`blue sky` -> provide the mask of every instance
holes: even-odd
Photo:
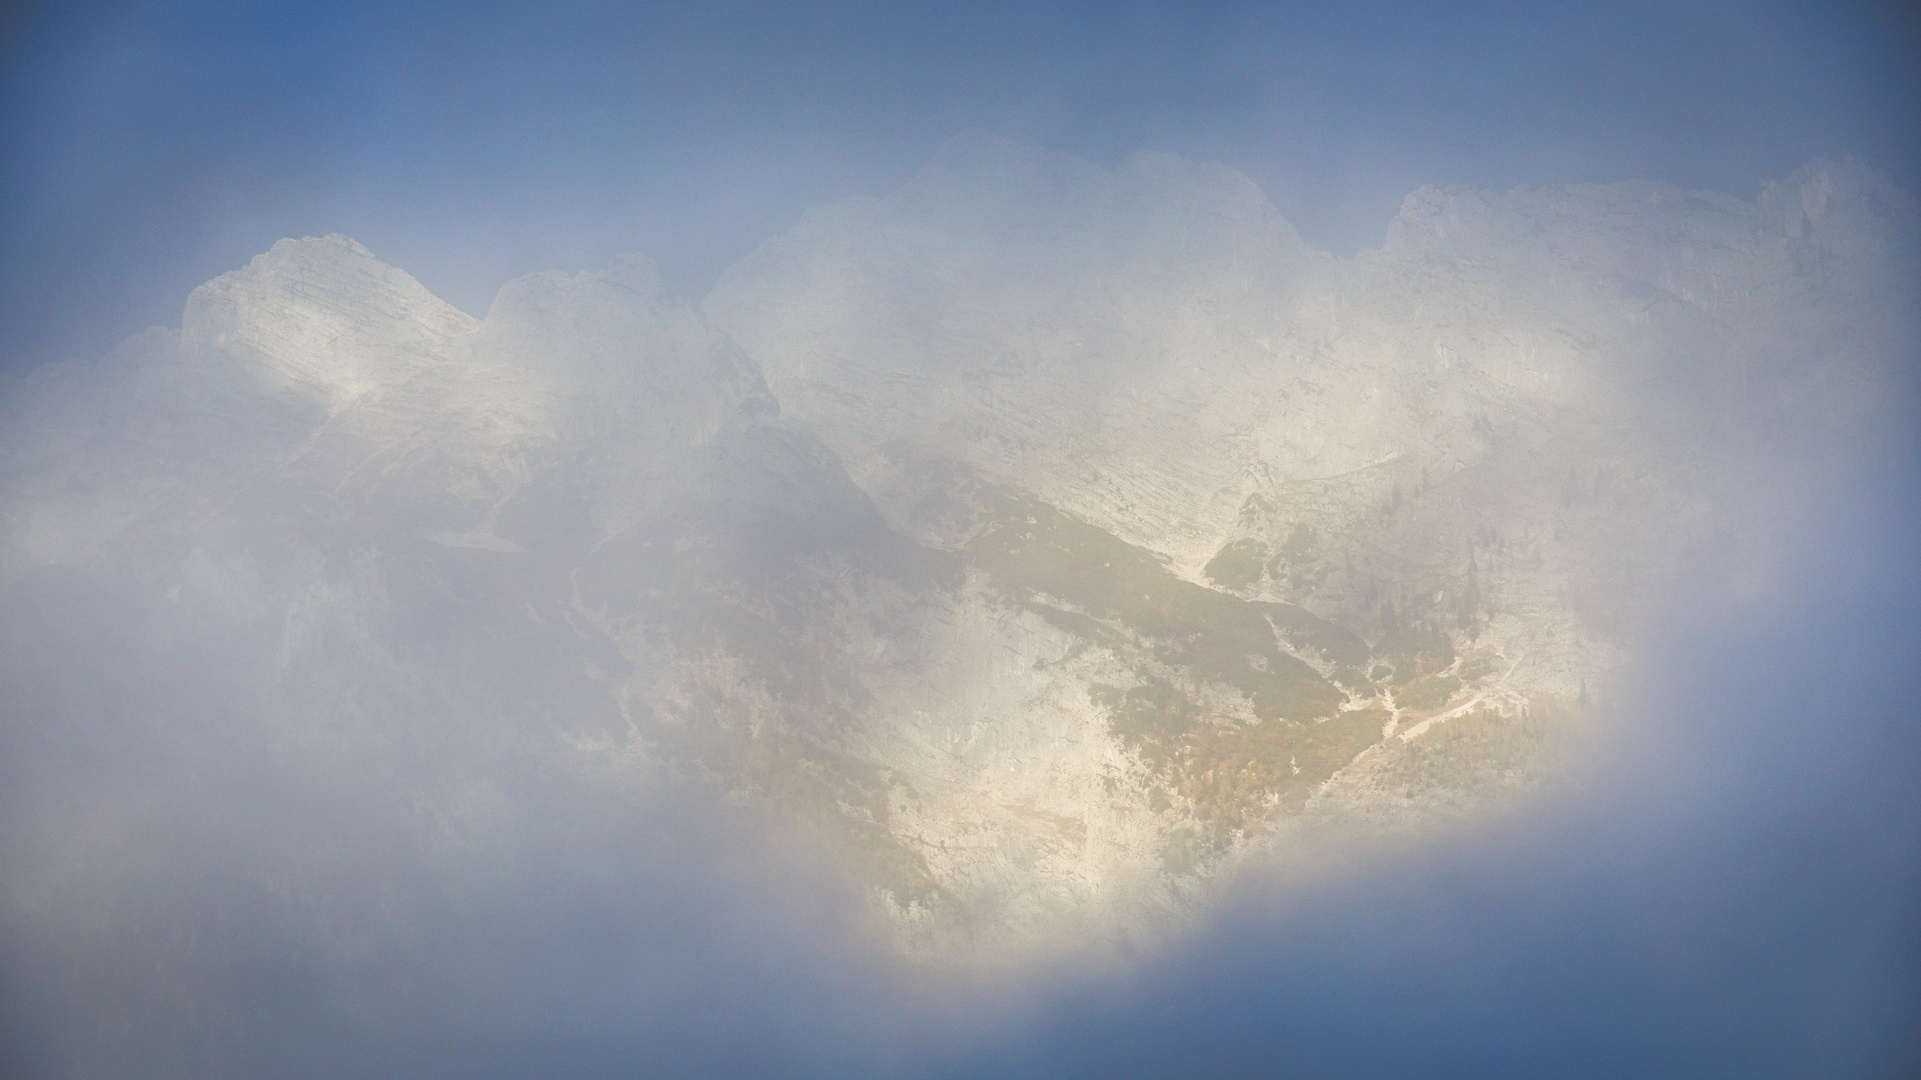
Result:
[[[501,282],[528,270],[595,267],[622,250],[649,252],[681,291],[698,296],[728,264],[815,204],[897,186],[945,139],[973,125],[1108,164],[1142,147],[1222,160],[1250,174],[1312,243],[1343,254],[1377,243],[1402,197],[1421,183],[1511,184],[1649,178],[1743,194],[1817,155],[1857,153],[1917,189],[1916,24],[1900,4],[982,4],[279,4],[29,4],[8,17],[1,94],[0,363],[13,370],[73,355],[93,357],[144,325],[174,323],[187,290],[290,235],[348,232],[462,307],[482,311]]]
[[[820,202],[893,189],[955,133],[974,127],[1110,164],[1143,147],[1224,161],[1254,178],[1311,243],[1343,255],[1377,243],[1404,195],[1424,183],[1489,186],[1647,178],[1743,194],[1819,155],[1857,154],[1921,192],[1921,82],[1916,19],[1896,4],[816,4],[193,4],[101,2],[11,8],[0,70],[0,370],[101,353],[142,326],[176,324],[187,291],[290,235],[347,232],[468,311],[482,312],[502,281],[535,269],[597,267],[624,250],[652,254],[675,289],[699,297],[722,269]],[[1053,986],[992,1039],[943,1043],[900,1019],[925,1003],[892,968],[876,974],[832,938],[838,908],[730,937],[758,897],[806,908],[791,881],[731,878],[667,841],[616,839],[658,857],[607,867],[561,850],[431,944],[422,981],[449,989],[436,1015],[376,1017],[391,1046],[263,998],[262,1071],[300,1061],[317,1075],[654,1075],[1217,1076],[1870,1076],[1921,1058],[1903,1023],[1921,1012],[1921,815],[1915,814],[1914,662],[1921,622],[1916,473],[1905,460],[1832,497],[1801,546],[1789,595],[1758,613],[1709,588],[1653,646],[1649,697],[1583,789],[1489,835],[1338,878],[1282,911],[1260,901],[1260,884],[1125,981]],[[180,871],[182,901],[219,911],[255,949],[287,932],[264,913],[218,907],[225,869]],[[280,986],[307,975],[262,956],[260,985],[358,1008],[353,987]],[[0,978],[0,1040],[39,1022]],[[64,943],[0,941],[0,974],[37,955],[60,957]],[[557,806],[555,837],[586,816]]]

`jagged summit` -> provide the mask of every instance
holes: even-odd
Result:
[[[338,408],[358,396],[400,383],[425,367],[448,359],[453,342],[474,329],[476,320],[438,298],[408,274],[382,262],[357,242],[336,234],[327,237],[283,240],[244,267],[204,284],[190,295],[182,321],[182,344],[186,349],[218,349],[257,364],[265,375],[282,379]]]
[[[1661,549],[1659,517],[1683,509],[1697,455],[1740,456],[1741,420],[1794,404],[1800,430],[1830,441],[1852,437],[1839,416],[1866,417],[1901,373],[1888,362],[1914,322],[1897,303],[1904,265],[1881,254],[1912,244],[1912,220],[1879,210],[1835,228],[1855,249],[1819,248],[1759,203],[1645,183],[1519,188],[1503,194],[1430,187],[1410,196],[1382,248],[1350,260],[1310,255],[1251,185],[1223,169],[1137,154],[1117,172],[972,134],[895,195],[822,210],[727,271],[702,307],[758,361],[786,412],[815,426],[899,529],[934,543],[954,542],[950,523],[928,515],[926,471],[958,465],[1163,555],[1182,578],[1298,605],[1381,638],[1416,616],[1472,628],[1509,694],[1573,697],[1614,662],[1608,643],[1580,628],[1573,609],[1653,602],[1662,593],[1657,558],[1624,567],[1615,551]],[[1797,179],[1811,208],[1827,185],[1871,193],[1880,182],[1854,165],[1842,184],[1816,163]]]
[[[1816,162],[1752,202],[1647,183],[1414,192],[1379,250],[1342,260],[1311,251],[1246,178],[1224,167],[1138,153],[1115,170],[969,132],[895,193],[820,208],[728,270],[700,306],[666,293],[646,259],[517,278],[474,320],[344,236],[290,240],[192,293],[180,329],[138,335],[102,364],[66,366],[29,381],[5,433],[0,578],[19,640],[36,640],[47,612],[92,610],[124,656],[150,647],[220,650],[222,734],[288,771],[352,761],[431,880],[449,838],[513,831],[509,771],[620,790],[671,772],[778,815],[840,855],[896,930],[936,955],[1163,927],[1223,870],[1317,817],[1408,828],[1492,806],[1533,783],[1566,717],[1620,668],[1624,626],[1713,551],[1740,552],[1765,477],[1755,447],[1864,446],[1913,343],[1914,206],[1859,163]],[[4,669],[0,687],[98,677],[81,659],[71,671]],[[297,852],[261,876],[300,882]],[[454,765],[388,770],[393,755]]]

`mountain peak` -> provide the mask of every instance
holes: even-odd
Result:
[[[371,251],[345,235],[333,234],[320,238],[284,239],[245,266],[202,285],[190,295],[182,319],[182,343],[189,350],[221,350],[255,367],[261,374],[323,399],[334,409],[446,355],[450,342],[474,328],[476,320],[436,297],[410,275],[379,260]]]

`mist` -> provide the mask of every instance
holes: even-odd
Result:
[[[1250,5],[460,7],[29,6],[5,17],[0,222],[0,1059],[13,1076],[1909,1076],[1921,1059],[1921,745],[1911,683],[1921,641],[1916,22],[1896,5],[1707,4],[1543,10],[1374,3],[1323,16]]]
[[[1514,4],[1365,4],[1327,15],[1255,5],[918,4],[611,5],[587,2],[524,11],[439,5],[23,5],[8,25],[0,106],[10,133],[0,181],[0,244],[13,254],[0,285],[7,370],[102,353],[147,325],[170,325],[186,291],[289,236],[349,234],[476,316],[503,282],[532,270],[597,268],[622,251],[648,252],[682,295],[702,296],[719,272],[816,204],[895,188],[952,135],[973,126],[1109,166],[1141,148],[1224,162],[1250,175],[1314,246],[1342,255],[1377,246],[1403,197],[1426,183],[1484,186],[1649,179],[1739,195],[1816,157],[1861,154],[1911,192],[1921,184],[1910,136],[1921,96],[1912,14],[1901,4],[1599,4],[1568,12]]]
[[[1881,464],[1829,477],[1815,512],[1760,585],[1736,572],[1697,584],[1638,649],[1632,691],[1605,711],[1574,766],[1519,813],[1426,841],[1329,842],[1317,862],[1245,869],[1188,929],[1126,960],[1086,956],[1008,971],[929,970],[890,951],[828,853],[805,832],[716,799],[706,786],[654,772],[608,786],[555,765],[550,746],[489,747],[440,723],[409,745],[336,738],[296,760],[273,760],[243,702],[218,688],[252,663],[243,643],[153,640],[131,595],[60,596],[58,612],[10,598],[6,804],[8,1057],[16,1075],[799,1076],[1535,1075],[1902,1076],[1917,1059],[1914,1019],[1921,1007],[1921,858],[1913,796],[1921,771],[1907,678],[1917,641],[1914,472]]]
[[[1304,889],[1288,877],[1253,875],[1184,947],[1147,965],[1122,987],[1085,987],[1045,1006],[1030,1028],[949,1075],[1114,1076],[1616,1076],[1630,1074],[1708,1076],[1905,1075],[1921,1053],[1921,937],[1914,914],[1921,876],[1913,801],[1920,756],[1902,682],[1916,643],[1916,582],[1910,550],[1916,511],[1912,470],[1872,466],[1827,491],[1816,526],[1794,539],[1768,583],[1704,582],[1679,599],[1641,649],[1634,692],[1610,711],[1591,758],[1552,796],[1472,837],[1345,871]],[[1837,705],[1831,678],[1859,689]]]

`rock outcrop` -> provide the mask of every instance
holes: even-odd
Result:
[[[482,320],[455,310],[345,237],[288,241],[191,295],[180,329],[139,334],[102,362],[47,367],[9,394],[0,580],[10,641],[6,673],[9,709],[34,747],[168,724],[293,770],[349,759],[412,849],[437,853],[515,816],[490,776],[552,772],[616,787],[677,773],[797,824],[841,856],[908,940],[927,950],[1151,931],[1237,856],[1271,846],[1302,815],[1406,823],[1481,807],[1533,782],[1559,725],[1618,668],[1635,612],[1753,521],[1734,500],[1781,453],[1866,439],[1902,400],[1917,211],[1863,165],[1820,162],[1749,202],[1646,184],[1411,195],[1382,248],[1344,261],[1308,249],[1247,179],[1223,167],[1137,154],[1113,174],[1068,158],[969,135],[894,195],[824,207],[732,269],[700,307],[666,295],[645,260],[511,281]],[[94,692],[116,655],[130,671],[165,670],[150,694]]]

